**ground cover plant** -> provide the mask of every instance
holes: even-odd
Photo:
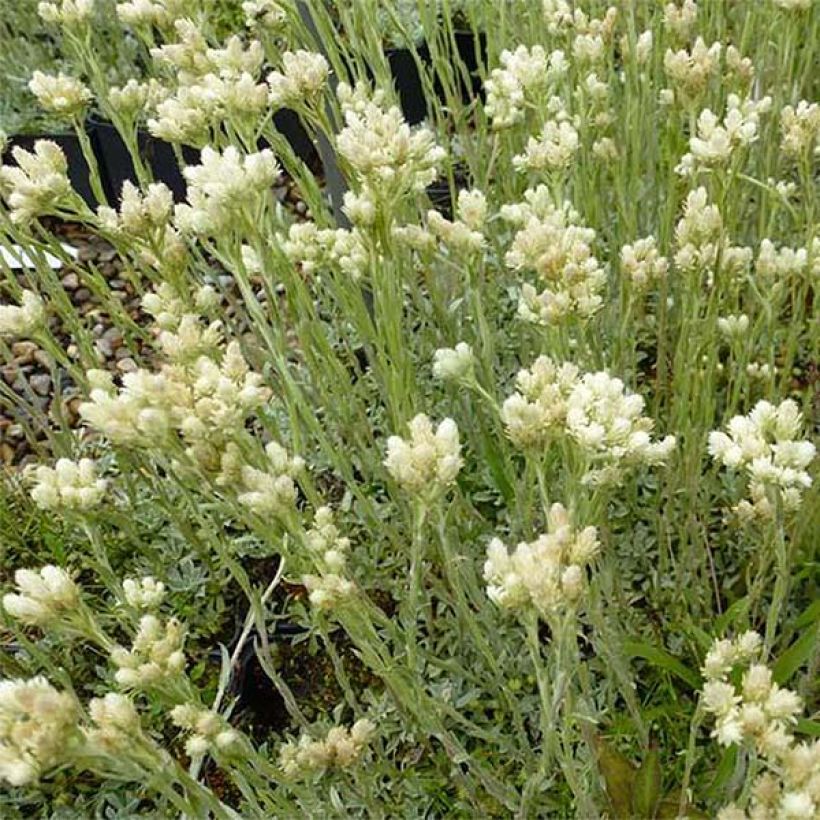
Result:
[[[347,2],[248,0],[234,18],[207,1],[135,0],[113,4],[118,24],[139,51],[140,74],[117,86],[101,68],[91,19],[109,6],[100,0],[52,0],[37,7],[69,69],[33,75],[30,89],[44,110],[83,134],[90,109],[118,128],[138,178],[107,201],[92,147],[83,141],[98,207],[73,193],[61,149],[45,140],[0,166],[0,244],[22,269],[0,260],[3,435],[24,436],[38,457],[7,470],[0,498],[3,651],[0,655],[0,802],[7,817],[417,817],[808,818],[820,816],[818,508],[814,474],[820,256],[816,206],[820,127],[817,57],[820,12],[809,0],[570,3],[564,0]],[[410,128],[400,108],[386,50],[404,46],[418,69],[429,117]],[[57,239],[66,223],[105,244],[141,310],[133,312],[95,262],[70,255]],[[174,145],[188,188],[179,203],[140,156],[139,129]],[[306,166],[271,122],[280,108],[295,110],[317,144],[323,169]],[[56,398],[77,390],[76,416],[16,379],[21,349],[47,367]],[[127,355],[113,361],[102,354],[102,317]],[[275,192],[286,175],[300,195],[300,208],[287,208]],[[92,310],[76,308],[66,277],[95,296]],[[477,67],[461,59],[463,36],[474,37]]]

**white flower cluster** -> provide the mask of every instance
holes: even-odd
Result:
[[[87,510],[99,505],[105,494],[107,487],[107,481],[97,477],[96,463],[91,459],[85,458],[75,461],[65,458],[59,458],[53,468],[44,465],[34,466],[28,470],[29,474],[36,483],[31,492],[31,496],[37,506],[43,509],[63,509],[80,511]]]
[[[81,728],[88,750],[95,754],[110,755],[120,757],[132,750],[135,740],[141,733],[141,722],[136,707],[130,698],[119,693],[108,692],[101,698],[94,698],[89,702],[88,709],[93,726]]]
[[[80,81],[62,73],[55,75],[49,75],[39,71],[35,71],[29,83],[29,88],[36,98],[43,109],[55,115],[69,117],[79,117],[85,110],[93,98],[91,91]]]
[[[245,464],[241,467],[241,484],[244,491],[240,493],[237,500],[258,515],[284,516],[293,510],[297,499],[297,490],[294,478],[303,471],[305,464],[303,458],[296,456],[290,457],[284,447],[276,442],[270,442],[265,448],[267,463],[264,471]]]
[[[676,51],[668,48],[664,57],[664,68],[668,79],[685,104],[690,104],[704,92],[711,78],[717,74],[722,46],[718,41],[707,47],[702,37],[697,37],[690,51],[683,49]]]
[[[749,813],[735,805],[728,806],[718,814],[719,820],[793,820],[816,817],[820,811],[820,740],[797,744],[791,731],[802,708],[801,698],[794,692],[776,685],[770,668],[759,661],[762,645],[762,638],[756,632],[748,632],[733,640],[716,640],[706,657],[703,670],[705,681],[702,694],[702,706],[717,721],[713,735],[722,746],[745,745],[754,747],[766,769],[752,785]],[[738,667],[745,668],[739,686],[732,682]]]
[[[301,735],[298,742],[288,742],[281,747],[279,754],[279,764],[285,776],[292,778],[324,771],[331,768],[346,768],[358,761],[376,731],[375,725],[369,719],[359,719],[348,729],[344,727],[333,727],[324,738],[316,741],[306,734]]]
[[[735,339],[739,340],[744,338],[748,330],[750,322],[749,317],[745,314],[736,315],[731,314],[724,317],[719,317],[717,321],[717,326],[720,333],[726,338],[730,340]]]
[[[188,184],[187,204],[176,205],[175,219],[177,227],[184,232],[202,235],[213,235],[225,231],[243,212],[247,214],[254,213],[254,207],[263,199],[279,175],[280,170],[274,155],[268,148],[256,153],[243,155],[232,145],[221,152],[206,146],[201,153],[201,165],[185,167],[184,174]]]
[[[146,614],[140,619],[138,631],[134,639],[130,650],[120,646],[114,647],[110,653],[110,659],[117,668],[115,679],[121,686],[131,689],[144,689],[177,679],[183,672],[185,665],[183,646],[185,638],[185,629],[177,619],[170,619],[163,624],[159,618],[151,614]]]
[[[0,305],[0,336],[30,336],[45,322],[45,305],[41,298],[31,290],[24,290],[21,295],[20,305]]]
[[[755,272],[768,288],[776,289],[782,287],[785,281],[792,277],[803,275],[810,270],[812,276],[820,276],[820,238],[815,237],[810,248],[791,248],[784,246],[777,248],[770,239],[764,238],[761,242],[755,264]],[[809,262],[811,258],[811,267],[809,270]]]
[[[303,50],[292,52],[286,52],[282,55],[283,71],[272,71],[267,78],[269,89],[269,102],[274,109],[289,106],[310,104],[322,91],[327,81],[330,69],[327,60],[320,54]]]
[[[124,86],[112,86],[108,91],[108,103],[114,111],[126,120],[135,121],[147,110],[153,110],[165,99],[170,95],[170,90],[160,84],[158,80],[152,78],[144,82],[140,82],[132,78],[128,80]]]
[[[119,391],[115,388],[111,375],[105,371],[91,371],[87,374],[91,387],[89,401],[80,404],[79,412],[82,418],[116,444],[129,446],[162,447],[173,434],[179,435],[186,446],[186,454],[203,469],[219,471],[222,452],[227,441],[242,434],[247,420],[269,397],[270,391],[262,385],[262,376],[250,371],[237,342],[231,341],[220,359],[203,355],[189,365],[163,365],[158,372],[141,369],[125,374]]]
[[[584,374],[566,400],[566,432],[581,448],[596,468],[587,473],[584,480],[593,483],[605,483],[616,480],[622,476],[623,467],[633,465],[665,465],[676,446],[676,437],[669,435],[660,440],[653,440],[650,435],[654,422],[642,414],[645,402],[641,395],[626,392],[623,381],[604,372]]]
[[[513,166],[520,171],[557,171],[567,169],[574,159],[580,147],[579,135],[568,115],[563,111],[563,116],[558,116],[545,123],[538,138],[529,137],[523,154],[513,156]]]
[[[67,756],[76,731],[79,714],[78,706],[72,694],[57,691],[44,677],[36,677],[28,680],[10,679],[0,681],[0,777],[11,786],[22,786],[36,782],[45,773],[63,762]]]
[[[412,130],[397,106],[385,108],[378,94],[366,100],[361,87],[354,89],[340,83],[337,93],[344,115],[345,125],[336,137],[336,147],[340,156],[349,164],[371,201],[391,203],[394,199],[406,193],[422,191],[436,179],[440,166],[446,155],[444,149],[437,145],[432,130],[423,125]]]
[[[8,593],[3,596],[3,607],[10,616],[27,625],[44,626],[54,622],[74,612],[80,604],[80,595],[78,587],[66,571],[53,565],[47,565],[38,570],[20,569],[15,572],[16,593]]]
[[[437,349],[434,354],[433,373],[435,378],[442,381],[451,380],[458,380],[466,378],[472,373],[475,361],[472,347],[464,342],[460,342],[453,348],[445,348]]]
[[[664,7],[663,25],[675,37],[681,41],[688,40],[697,22],[697,5],[695,0],[684,0],[680,7],[671,2]]]
[[[724,242],[722,217],[717,206],[708,203],[708,196],[705,188],[701,187],[689,192],[685,201],[683,215],[677,224],[675,234],[677,249],[674,259],[676,266],[683,270],[710,269],[715,265]]]
[[[153,609],[158,607],[165,598],[166,588],[164,583],[156,581],[153,577],[147,576],[140,579],[127,578],[123,582],[123,592],[126,602],[131,606],[138,609]]]
[[[123,233],[136,238],[150,239],[156,232],[164,230],[168,225],[173,214],[174,204],[173,194],[164,183],[150,183],[144,193],[129,180],[125,180],[122,188],[119,214],[115,209],[108,206],[99,206],[98,216],[103,227],[115,233]]]
[[[339,574],[345,569],[351,539],[342,536],[335,523],[331,508],[325,506],[316,510],[313,525],[305,534],[305,542],[314,564],[318,566],[320,575],[307,574],[302,576],[302,582],[308,591],[310,603],[319,609],[332,609],[355,592],[355,584]]]
[[[94,0],[54,0],[54,2],[39,2],[37,8],[38,15],[44,22],[57,24],[63,26],[73,26],[88,20],[94,9]]]
[[[128,0],[124,2],[119,2],[115,8],[119,19],[126,25],[149,28],[153,26],[160,28],[167,28],[178,18],[186,13],[187,0]]]
[[[18,146],[12,149],[12,154],[17,166],[0,166],[0,192],[10,208],[12,221],[18,224],[26,224],[36,217],[52,213],[61,206],[69,203],[74,195],[67,173],[68,166],[66,156],[57,144],[48,140],[37,140],[31,153]]]
[[[304,273],[312,274],[322,267],[336,268],[355,279],[361,277],[367,271],[370,255],[361,233],[357,228],[351,230],[341,229],[319,229],[314,222],[297,222],[290,226],[287,237],[280,237],[281,249],[293,263],[299,265]]]
[[[566,420],[567,402],[570,394],[578,382],[579,369],[571,363],[558,364],[548,356],[539,356],[530,368],[520,370],[516,377],[516,392],[507,398],[502,407],[501,416],[508,436],[515,445],[522,448],[544,448],[556,434],[563,432]]]
[[[567,202],[560,209],[553,206],[548,188],[542,185],[525,193],[525,202],[502,208],[501,215],[505,220],[521,225],[505,258],[507,266],[516,271],[534,271],[546,287],[540,293],[529,283],[523,283],[519,303],[519,314],[524,320],[544,325],[553,324],[572,315],[587,319],[592,316],[603,304],[602,292],[607,279],[605,270],[593,253],[591,247],[596,235],[594,230],[578,224],[579,216]]]
[[[494,69],[485,83],[487,97],[485,109],[494,129],[507,128],[523,120],[526,107],[538,101],[548,87],[566,74],[569,67],[563,51],[557,50],[548,55],[542,47],[537,45],[529,49],[521,44],[513,52],[505,50],[500,54],[501,68]]]
[[[413,495],[419,495],[431,492],[439,492],[455,481],[457,475],[463,464],[457,424],[451,418],[444,419],[434,431],[432,421],[425,415],[420,413],[409,422],[410,438],[406,440],[396,435],[389,437],[387,444],[387,456],[384,463],[391,475],[404,490]]]
[[[620,252],[620,260],[621,270],[626,276],[632,287],[635,291],[642,292],[665,278],[668,270],[668,259],[659,253],[654,236],[649,236],[623,246]]]
[[[487,214],[487,205],[485,195],[479,190],[461,190],[458,196],[456,212],[458,218],[454,221],[448,220],[435,210],[429,210],[427,214],[427,224],[429,229],[436,237],[456,251],[467,253],[481,250],[486,241],[482,232]]]
[[[579,446],[594,468],[584,478],[589,483],[609,482],[621,476],[624,468],[640,464],[661,465],[666,463],[676,445],[675,436],[667,436],[659,441],[651,439],[652,420],[642,415],[645,400],[639,395],[626,392],[623,382],[605,372],[581,374],[571,363],[558,364],[547,356],[540,356],[530,369],[519,371],[516,380],[517,391],[504,402],[501,413],[507,434],[516,445],[523,448],[543,448],[558,434],[568,435]]]
[[[801,100],[795,108],[790,105],[784,107],[780,113],[781,128],[783,136],[782,143],[782,150],[789,156],[798,158],[807,154],[817,156],[820,152],[820,104]]]
[[[792,511],[799,507],[803,490],[811,486],[812,480],[807,470],[816,453],[815,445],[811,441],[799,439],[803,420],[797,404],[789,398],[777,406],[765,401],[758,402],[748,416],[735,416],[727,424],[727,433],[714,431],[709,434],[708,451],[713,458],[732,470],[744,470],[748,476],[751,501],[745,499],[737,506],[737,512],[744,518],[760,517],[768,518],[775,512],[767,488],[778,488],[785,510]]]
[[[578,531],[573,527],[569,513],[560,503],[551,505],[547,519],[548,531],[530,543],[520,543],[511,555],[500,539],[493,539],[488,547],[484,573],[489,598],[502,608],[518,610],[532,607],[541,615],[547,617],[556,612],[574,606],[580,598],[586,585],[585,568],[600,548],[596,528],[591,526]]]
[[[170,711],[170,719],[174,725],[190,733],[185,745],[186,753],[191,757],[198,757],[208,753],[219,752],[224,753],[233,751],[243,738],[238,731],[230,727],[220,715],[212,711],[190,704],[179,704]]]
[[[765,97],[758,101],[748,100],[741,101],[737,95],[731,93],[727,100],[727,111],[722,124],[714,113],[708,109],[702,111],[697,120],[697,136],[692,136],[689,142],[690,152],[683,156],[675,172],[683,176],[690,176],[702,167],[707,168],[726,164],[738,148],[745,147],[758,140],[760,115],[771,109],[771,97]]]
[[[209,285],[202,286],[196,290],[193,296],[193,305],[187,295],[182,293],[169,282],[162,282],[152,291],[145,294],[141,301],[141,308],[153,317],[156,327],[161,330],[172,331],[177,330],[185,317],[191,314],[192,307],[203,314],[213,312],[219,305],[219,296],[215,289]]]

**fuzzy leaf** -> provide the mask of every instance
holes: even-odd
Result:
[[[774,680],[781,685],[787,682],[798,669],[810,660],[816,649],[819,628],[813,628],[808,630],[784,652],[780,656],[772,669]]]
[[[627,641],[623,644],[624,651],[633,657],[642,657],[650,663],[674,675],[687,684],[693,689],[698,690],[701,686],[701,679],[699,674],[689,668],[667,651],[647,643],[635,641]]]
[[[641,818],[654,818],[662,795],[662,775],[659,750],[654,745],[648,752],[635,778],[633,789],[633,808],[636,815]]]

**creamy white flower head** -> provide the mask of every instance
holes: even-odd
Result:
[[[53,468],[43,465],[30,468],[28,473],[35,483],[31,491],[31,497],[40,509],[85,511],[98,506],[104,498],[108,482],[98,477],[96,463],[91,459],[83,458],[76,462],[66,458],[60,458]]]
[[[397,106],[386,108],[374,96],[368,101],[358,93],[351,92],[351,105],[344,101],[345,90],[341,99],[346,124],[337,135],[336,146],[342,159],[349,164],[360,184],[367,186],[372,197],[378,198],[380,203],[391,203],[396,197],[408,192],[421,192],[437,178],[439,168],[446,155],[445,150],[436,145],[433,132],[425,126],[411,128]]]
[[[529,138],[523,154],[517,155],[513,158],[513,166],[520,171],[554,171],[567,169],[573,161],[580,147],[578,132],[568,119],[551,119],[546,122],[538,138]]]
[[[70,204],[73,193],[67,174],[68,164],[64,153],[56,143],[46,140],[37,140],[31,153],[18,146],[12,149],[12,155],[18,166],[0,166],[0,191],[10,207],[12,221],[19,224],[26,224],[36,217],[52,213],[61,206]]]
[[[436,379],[443,380],[457,380],[465,378],[471,374],[474,366],[474,355],[471,347],[464,342],[460,342],[453,348],[444,348],[436,350],[434,354],[433,374]]]
[[[749,327],[749,317],[745,314],[736,315],[732,314],[725,317],[719,317],[717,321],[717,327],[721,334],[728,339],[740,339],[744,337]]]
[[[328,572],[321,575],[315,575],[307,574],[302,576],[301,580],[308,592],[308,597],[312,606],[320,610],[331,610],[336,608],[355,593],[356,587],[352,581],[335,573]]]
[[[577,530],[573,527],[569,513],[561,504],[554,504],[548,514],[548,532],[531,543],[520,543],[511,554],[499,539],[493,539],[488,548],[484,571],[488,597],[503,608],[518,610],[531,606],[541,615],[548,616],[554,612],[576,605],[586,586],[586,567],[600,548],[595,527]]]
[[[308,103],[322,91],[326,84],[330,69],[327,60],[320,54],[303,50],[292,52],[285,52],[282,56],[283,72],[275,71],[268,75],[267,82],[270,89],[269,101],[275,108],[291,105]]]
[[[545,325],[552,324],[573,315],[583,318],[590,318],[603,304],[602,293],[606,283],[606,272],[591,250],[596,231],[578,224],[578,215],[567,202],[559,209],[552,204],[547,186],[541,185],[526,192],[524,202],[502,209],[502,218],[522,225],[513,238],[512,246],[505,256],[506,266],[517,271],[534,271],[545,288],[540,294],[529,282],[522,285],[519,303],[519,315],[527,321]]]
[[[726,432],[714,431],[709,434],[708,452],[716,460],[732,470],[743,470],[747,475],[754,508],[763,518],[771,514],[771,505],[766,500],[766,488],[777,488],[788,511],[799,506],[802,491],[812,485],[812,479],[807,469],[815,457],[816,447],[810,440],[798,440],[802,426],[802,415],[795,401],[788,399],[777,406],[765,401],[758,402],[747,416],[735,416],[729,421]],[[747,506],[743,508],[746,513],[755,512]]]
[[[37,8],[38,14],[43,21],[66,26],[72,26],[88,21],[94,10],[94,0],[55,0],[51,2],[39,2]]]
[[[222,716],[212,711],[190,704],[181,704],[171,710],[170,717],[174,725],[188,732],[189,736],[186,742],[186,752],[192,757],[200,756],[206,753],[236,753],[243,740],[241,733],[231,727]]]
[[[141,618],[138,630],[130,650],[118,646],[111,650],[110,659],[117,668],[115,679],[119,685],[127,689],[143,690],[162,685],[164,682],[178,678],[183,672],[185,665],[185,657],[183,651],[186,630],[178,620],[172,618],[163,624],[158,617],[148,614]]]
[[[202,152],[200,165],[188,166],[183,170],[188,185],[187,204],[176,205],[176,224],[184,232],[209,235],[225,229],[243,211],[247,213],[262,201],[281,171],[273,154],[269,149],[256,153],[242,155],[235,146],[230,146],[221,153],[209,147],[205,147]]]
[[[128,578],[123,581],[123,591],[126,602],[131,606],[140,609],[153,609],[159,606],[165,598],[166,588],[164,583],[157,581],[150,575],[139,579]]]
[[[45,320],[45,305],[41,298],[32,291],[24,290],[21,295],[19,306],[13,305],[0,305],[0,336],[13,336],[17,337],[30,336],[36,332],[43,324]]]
[[[37,99],[39,104],[48,112],[62,116],[70,117],[77,116],[83,113],[93,98],[89,89],[80,81],[61,73],[57,75],[48,75],[40,71],[35,71],[29,83],[29,88]]]
[[[789,156],[797,158],[807,154],[817,156],[820,152],[820,104],[801,100],[796,108],[790,105],[784,107],[781,112],[780,117],[782,135],[782,150]]]
[[[668,3],[664,8],[664,14],[663,19],[664,27],[679,40],[687,40],[691,35],[693,29],[697,21],[697,5],[695,0],[683,0],[682,4],[678,6],[674,3]]]
[[[284,447],[276,442],[271,442],[266,447],[267,463],[265,471],[244,464],[241,469],[241,480],[243,491],[238,497],[239,503],[260,515],[285,516],[294,509],[297,498],[297,489],[294,479],[304,470],[305,464],[303,459],[298,456],[290,457]]]
[[[700,187],[689,192],[685,201],[683,214],[676,227],[675,238],[678,249],[674,258],[676,265],[683,270],[710,269],[715,265],[721,250],[725,245],[722,216],[716,205],[709,204],[706,188]]]
[[[717,75],[722,47],[718,41],[707,47],[702,37],[697,37],[690,51],[683,49],[676,52],[671,49],[667,50],[664,57],[664,70],[672,86],[685,103],[690,104],[704,93],[711,79]]]
[[[70,758],[73,740],[77,737],[78,706],[73,696],[67,692],[58,692],[43,676],[30,679],[8,679],[0,681],[0,778],[12,786],[23,786],[37,782],[47,772]]]
[[[286,777],[293,778],[302,777],[331,768],[346,768],[359,760],[377,730],[375,724],[367,719],[360,719],[349,728],[343,727],[333,727],[323,739],[315,740],[306,734],[301,735],[298,741],[289,741],[279,749],[279,765]]]
[[[625,245],[621,248],[620,255],[621,270],[629,279],[631,285],[638,291],[644,291],[652,285],[657,283],[665,278],[668,268],[668,260],[659,253],[654,235],[634,241],[634,243]]]
[[[110,755],[121,755],[137,742],[141,734],[141,722],[136,707],[130,698],[119,693],[109,692],[101,698],[94,698],[89,702],[88,711],[94,726],[82,730],[87,750],[93,754]]]
[[[549,357],[541,355],[529,369],[523,369],[516,375],[516,391],[503,403],[501,415],[507,435],[517,447],[544,447],[553,436],[563,431],[566,418],[567,400],[578,381],[579,369],[570,363],[559,364]]]
[[[410,439],[392,436],[387,441],[387,456],[384,463],[391,475],[403,489],[414,495],[441,491],[454,481],[463,464],[461,456],[458,428],[452,419],[444,419],[435,430],[431,421],[425,414],[419,414],[409,422]]]
[[[52,565],[47,565],[38,570],[20,569],[15,572],[16,593],[9,593],[3,596],[3,607],[13,618],[29,625],[46,626],[75,611],[81,602],[79,589],[69,574],[64,570]]]
[[[246,26],[251,29],[260,29],[271,32],[276,32],[283,29],[287,21],[287,14],[284,4],[276,0],[247,0],[241,4]]]

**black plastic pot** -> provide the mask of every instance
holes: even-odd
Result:
[[[32,151],[37,140],[49,140],[55,143],[62,149],[66,156],[68,164],[68,175],[74,189],[90,207],[95,208],[98,203],[92,191],[90,181],[90,172],[82,152],[79,139],[75,134],[63,134],[51,135],[20,135],[11,137],[8,147],[3,157],[3,161],[7,163],[14,163],[11,152],[12,148],[18,146],[28,151]]]
[[[410,124],[416,124],[425,119],[428,113],[424,88],[415,58],[409,49],[389,49],[386,53],[404,116]],[[473,32],[455,32],[457,53],[469,77],[464,77],[462,71],[456,66],[456,76],[462,99],[466,104],[477,98],[483,98],[483,86],[479,69],[487,64],[487,35],[479,34],[477,43]],[[423,44],[417,48],[418,57],[426,68],[433,64],[429,48]],[[435,92],[439,100],[444,101],[445,97],[440,77],[434,77]]]
[[[123,184],[128,180],[136,184],[137,179],[133,163],[123,140],[112,124],[97,122],[92,125],[92,139],[99,163],[104,170],[104,182],[110,203],[116,204],[120,202]],[[186,186],[173,149],[171,145],[155,138],[142,130],[138,135],[138,146],[141,158],[150,169],[155,180],[166,184],[173,193],[175,201],[180,202],[185,199]],[[183,157],[187,163],[196,163],[200,153],[193,148],[183,147]]]

